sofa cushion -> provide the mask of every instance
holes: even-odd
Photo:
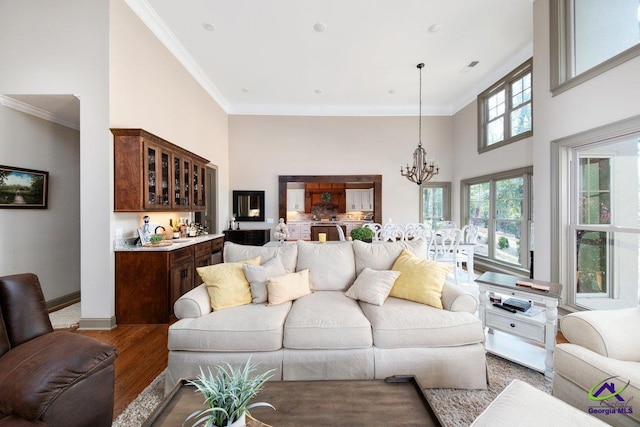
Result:
[[[308,270],[304,270],[294,273],[289,273],[283,276],[268,279],[267,285],[268,293],[268,300],[270,305],[276,305],[295,300],[311,293],[309,286],[309,274]]]
[[[243,264],[247,264],[260,265],[260,257],[241,262],[217,264],[204,267],[197,268],[197,272],[201,277],[205,284],[210,297],[212,309],[217,310],[252,303],[252,296],[250,290],[250,285],[246,278],[243,268]]]
[[[262,303],[266,302],[268,298],[267,289],[267,279],[285,275],[286,271],[278,255],[266,261],[261,265],[244,264],[243,268],[246,279],[249,281],[251,290],[252,300],[253,303]]]
[[[359,307],[357,302],[347,297],[343,292],[335,291],[322,291],[313,293],[295,301],[285,323],[284,332],[284,347],[292,349],[342,349],[365,348],[372,346],[371,325]]]
[[[364,268],[370,268],[374,270],[390,270],[393,265],[404,249],[408,250],[419,258],[427,258],[427,241],[422,239],[408,241],[376,243],[367,243],[360,241],[354,241],[353,246],[356,268],[356,273],[359,275]]]
[[[278,256],[287,272],[296,272],[297,246],[294,244],[286,244],[271,247],[259,246],[242,245],[231,242],[225,242],[223,256],[225,262],[239,262],[255,258],[259,256],[263,263],[272,258]]]
[[[362,301],[376,305],[382,305],[388,296],[396,280],[401,272],[390,270],[373,270],[367,267],[359,274],[354,283],[347,291],[346,295],[353,299]]]
[[[396,281],[389,295],[425,304],[442,309],[442,289],[447,276],[455,265],[419,258],[407,250],[403,250],[391,269],[402,272],[400,276]]]
[[[310,277],[311,290],[346,291],[353,283],[356,277],[355,270],[355,263],[354,254],[351,242],[329,243],[325,244],[311,243],[299,240],[297,241],[298,251],[297,272],[308,268]]]
[[[389,297],[382,306],[359,302],[364,314],[371,324],[373,329],[373,342],[375,346],[380,348],[447,347],[458,346],[483,342],[484,338],[482,323],[475,315],[465,312],[452,312],[435,308],[430,306],[393,297]]]
[[[170,326],[168,334],[168,350],[203,351],[234,352],[253,351],[272,351],[280,349],[282,345],[284,323],[291,306],[290,302],[270,307],[265,304],[249,304],[212,312],[201,317],[183,319]]]

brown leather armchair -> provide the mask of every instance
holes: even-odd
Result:
[[[54,331],[49,318],[43,294],[37,276],[31,273],[0,277],[0,426],[57,426],[61,427],[112,426],[114,391],[114,363],[118,352],[113,346],[83,335],[66,331]]]

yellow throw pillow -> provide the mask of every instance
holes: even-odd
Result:
[[[391,270],[401,271],[401,273],[390,292],[390,296],[404,299],[429,305],[441,309],[443,308],[441,300],[442,290],[447,276],[453,269],[453,264],[443,263],[417,257],[405,249],[396,260]]]
[[[305,269],[295,273],[289,273],[283,276],[272,278],[268,278],[267,283],[268,299],[269,305],[277,305],[285,302],[294,300],[311,293],[309,283],[309,270]]]
[[[230,307],[247,304],[252,302],[252,296],[250,290],[250,285],[245,276],[243,269],[243,264],[260,265],[260,256],[253,259],[234,263],[224,263],[203,267],[196,268],[198,273],[206,285],[210,299],[212,310],[218,310]]]

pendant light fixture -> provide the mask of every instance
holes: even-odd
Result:
[[[406,171],[401,165],[401,175],[406,177],[410,181],[419,185],[432,179],[433,176],[439,173],[439,166],[437,162],[428,160],[426,152],[422,146],[421,136],[422,114],[422,69],[425,63],[421,63],[416,66],[420,71],[419,107],[419,143],[413,154],[413,165],[411,168],[407,162]]]

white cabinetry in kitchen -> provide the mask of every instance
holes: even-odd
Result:
[[[299,223],[288,222],[287,225],[288,230],[289,234],[287,240],[296,240],[300,239],[300,228]]]
[[[346,211],[369,211],[373,210],[373,189],[346,189]]]
[[[305,189],[287,189],[287,211],[296,211],[305,212]]]

